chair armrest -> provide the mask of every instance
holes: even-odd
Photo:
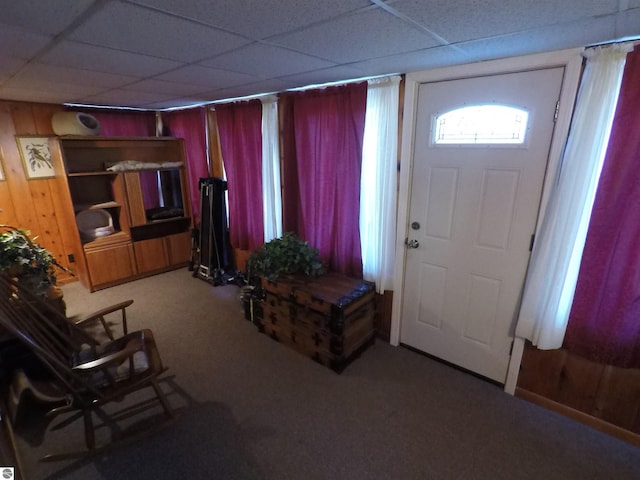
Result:
[[[76,365],[71,369],[83,372],[90,372],[103,369],[113,364],[120,363],[133,355],[137,352],[142,350],[142,344],[128,344],[123,349],[96,359]]]
[[[83,325],[93,321],[99,320],[103,322],[103,326],[107,329],[106,325],[103,318],[104,316],[118,311],[122,311],[122,321],[124,334],[128,333],[126,318],[126,308],[130,306],[134,301],[133,298],[119,303],[112,305],[91,313],[84,315],[80,315],[71,317],[68,319],[81,328]],[[106,332],[110,335],[110,331]]]

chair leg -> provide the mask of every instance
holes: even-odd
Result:
[[[95,434],[92,419],[92,413],[91,409],[84,409],[83,412],[84,423],[85,435],[85,439],[88,450],[93,450],[95,447]]]
[[[167,400],[165,395],[158,384],[157,380],[152,380],[151,384],[164,410],[168,417],[172,418],[174,417],[174,413]]]

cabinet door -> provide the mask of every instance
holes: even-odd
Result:
[[[89,272],[91,282],[92,290],[102,285],[122,281],[135,275],[135,266],[131,244],[124,244],[101,249],[86,251],[85,255]]]
[[[168,256],[170,265],[176,265],[185,264],[189,262],[191,258],[191,232],[183,232],[181,233],[175,234],[165,237],[167,244]]]
[[[167,250],[165,247],[165,243],[163,238],[156,238],[147,240],[134,242],[134,248],[138,273],[144,273],[164,269],[169,265],[168,260]]]
[[[129,219],[131,226],[145,225],[147,221],[146,216],[142,188],[139,172],[126,172],[124,175],[124,179],[128,203]]]

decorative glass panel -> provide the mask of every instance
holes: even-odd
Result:
[[[435,119],[434,144],[520,144],[524,143],[529,115],[527,111],[512,107],[497,105],[478,105],[459,108],[439,115]]]

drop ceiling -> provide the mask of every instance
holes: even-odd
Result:
[[[331,82],[363,78],[597,44],[640,36],[640,0],[192,0],[0,0],[0,99],[37,102],[119,106],[160,110]]]

